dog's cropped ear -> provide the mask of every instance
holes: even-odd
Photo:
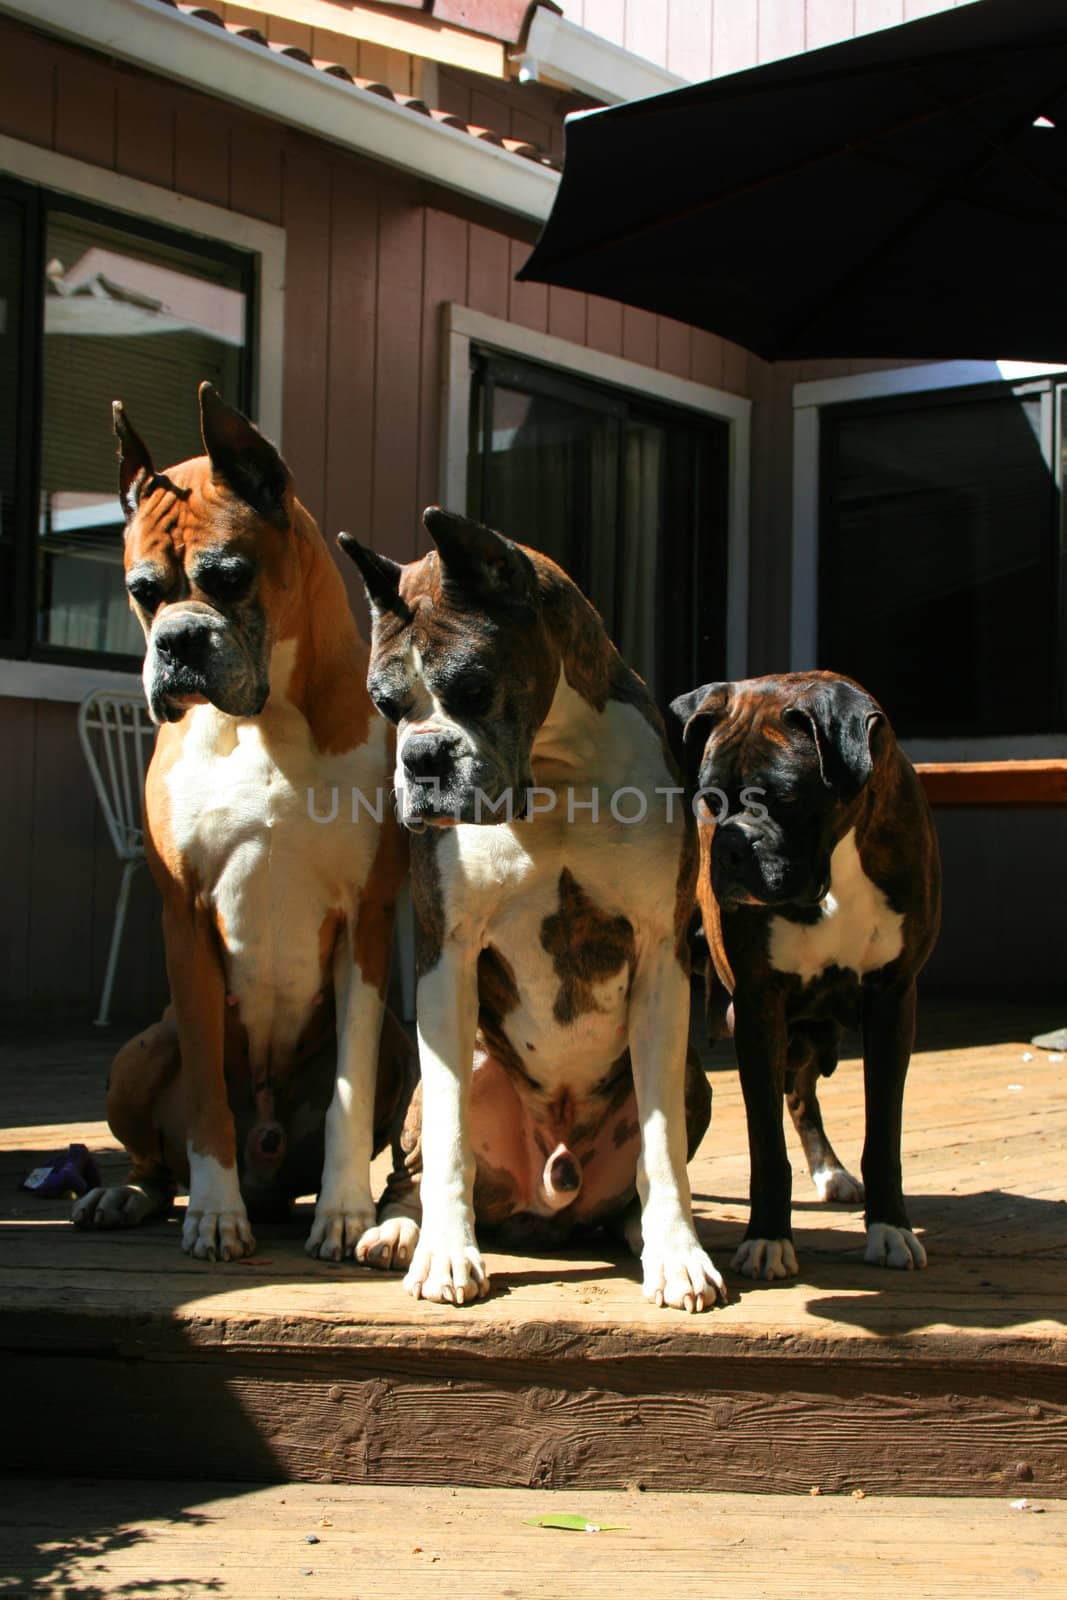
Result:
[[[713,681],[675,699],[670,705],[671,712],[683,725],[682,740],[685,777],[692,782],[697,777],[706,743],[711,730],[724,713],[732,691],[733,684]]]
[[[389,612],[409,621],[412,613],[398,591],[402,568],[400,564],[364,546],[350,534],[341,531],[338,535],[338,545],[359,569],[373,613]]]
[[[858,796],[872,776],[879,728],[887,726],[884,714],[874,699],[857,685],[843,679],[813,682],[784,713],[785,722],[808,728],[816,745],[823,782],[843,800],[849,802]]]
[[[119,463],[119,496],[128,523],[132,518],[145,485],[154,474],[154,468],[148,449],[130,422],[121,401],[114,401],[112,405],[113,429],[119,441],[118,455]]]
[[[215,480],[221,482],[267,521],[281,529],[289,523],[288,493],[290,480],[289,470],[277,450],[242,413],[227,404],[208,381],[199,386],[201,432],[205,450],[210,459]]]
[[[532,564],[524,552],[510,540],[488,527],[433,505],[424,511],[423,521],[438,551],[446,587],[454,587],[460,594],[485,602],[509,605],[532,604],[536,596],[536,579]]]

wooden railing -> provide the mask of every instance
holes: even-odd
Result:
[[[979,762],[916,763],[916,768],[931,806],[939,808],[981,807],[986,808],[1029,808],[1067,806],[1067,757]]]

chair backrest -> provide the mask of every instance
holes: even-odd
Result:
[[[92,690],[81,703],[78,715],[78,733],[94,786],[119,860],[134,859],[144,854],[143,798],[146,773],[157,731],[148,714],[142,692]]]

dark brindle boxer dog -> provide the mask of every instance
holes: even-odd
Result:
[[[255,1248],[239,1178],[260,1197],[318,1191],[308,1251],[332,1259],[349,1254],[376,1220],[368,1182],[394,898],[406,866],[404,836],[386,804],[380,824],[362,807],[353,826],[347,812],[353,790],[374,802],[391,784],[393,731],[375,714],[363,685],[368,655],[351,615],[340,575],[277,450],[206,384],[199,390],[205,455],[159,473],[118,402],[113,411],[120,444],[120,493],[126,516],[126,587],[148,643],[143,678],[152,718],[161,726],[145,785],[146,846],[160,892],[173,1013],[118,1055],[109,1089],[108,1118],[134,1159],[127,1185],[90,1192],[74,1209],[79,1226],[130,1226],[170,1206],[175,1180],[189,1183],[182,1247],[199,1258],[238,1258]],[[402,1035],[388,1030],[377,1091],[379,1131],[403,1108],[407,1066]],[[314,1168],[325,1119],[325,1164]],[[344,805],[332,823],[326,819],[340,794]],[[241,1154],[231,1105],[239,1109]]]
[[[688,996],[686,932],[695,874],[694,827],[677,791],[660,718],[643,683],[619,658],[594,610],[555,563],[481,526],[431,507],[424,519],[437,549],[403,569],[341,536],[364,576],[375,615],[368,686],[380,711],[399,727],[397,785],[412,840],[413,886],[419,929],[418,1025],[422,1074],[422,1234],[404,1284],[414,1296],[463,1304],[489,1290],[474,1225],[513,1222],[558,1238],[561,1227],[616,1218],[642,1257],[645,1294],[657,1303],[697,1310],[723,1295],[722,1282],[694,1233],[685,1160],[709,1117],[707,1084],[690,1074],[696,1116],[687,1141],[686,1103]],[[647,809],[646,821],[626,826],[613,813],[625,817]]]
[[[748,1121],[751,1167],[751,1218],[732,1265],[747,1276],[775,1279],[798,1271],[791,1235],[791,1171],[784,1138],[781,1103],[784,1092],[821,1199],[856,1203],[866,1195],[867,1261],[902,1268],[926,1265],[925,1251],[909,1226],[902,1190],[900,1159],[902,1101],[915,1027],[916,979],[935,942],[940,916],[940,871],[936,837],[924,794],[881,709],[858,685],[832,673],[816,672],[707,685],[676,700],[671,708],[682,721],[689,768],[715,809],[728,807],[722,823],[700,822],[699,900],[708,947],[707,986],[709,1030],[714,1039],[733,1028]],[[866,1109],[862,1186],[844,1170],[823,1130],[816,1081],[836,1068],[842,1026],[862,1026]]]

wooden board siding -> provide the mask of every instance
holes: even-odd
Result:
[[[513,283],[513,274],[526,255],[529,226],[473,207],[436,189],[173,83],[44,38],[0,19],[0,132],[285,227],[287,257],[283,446],[301,494],[331,542],[342,527],[399,559],[410,560],[426,545],[419,513],[439,496],[440,307],[450,301],[674,373],[746,390],[748,358],[712,335],[591,297]],[[12,951],[0,974],[0,1014],[95,1014],[119,873],[76,741],[74,706],[0,700],[0,736],[13,755],[1,780],[5,822],[0,857],[7,891],[0,906],[0,947]],[[442,67],[438,100],[465,116],[478,116],[502,133],[559,148],[559,118],[575,100],[543,86],[496,83]],[[157,900],[147,875],[135,883],[115,1002],[116,1013],[137,1020],[155,1015],[164,994]],[[354,571],[344,563],[345,582],[364,627],[367,617]]]
[[[0,727],[5,757],[0,767],[0,880],[4,887],[0,902],[0,1016],[94,1017],[98,1005],[112,928],[120,870],[89,780],[76,731],[76,707],[62,703],[0,698]],[[158,899],[146,869],[132,885],[126,934],[117,974],[113,1014],[129,1023],[157,1016],[166,998]]]

